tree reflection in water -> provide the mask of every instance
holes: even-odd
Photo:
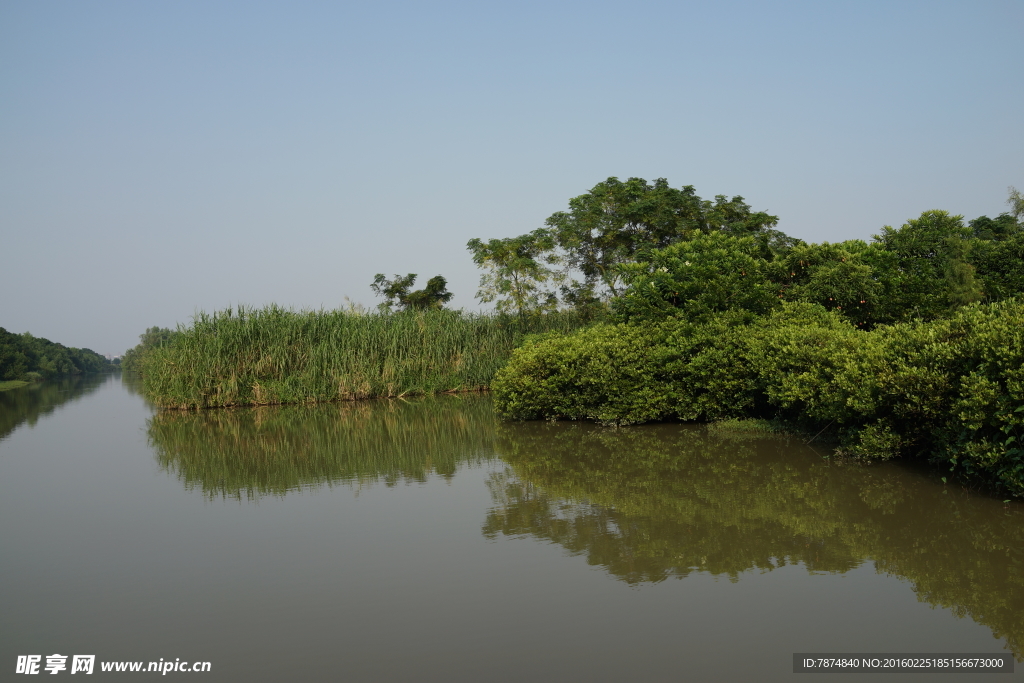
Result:
[[[421,482],[433,475],[451,477],[461,466],[500,458],[505,462],[488,479],[494,503],[482,528],[485,537],[518,536],[551,540],[626,583],[659,582],[701,571],[739,581],[745,573],[798,563],[812,572],[845,572],[868,561],[879,571],[910,581],[920,600],[986,625],[1019,656],[1024,652],[1024,517],[1021,506],[942,484],[934,475],[891,463],[867,466],[832,464],[797,439],[746,435],[677,424],[612,429],[577,423],[497,423],[486,396],[444,396],[412,400],[158,413],[149,421],[149,438],[162,467],[207,496],[247,499],[339,484]]]
[[[871,560],[877,571],[910,580],[919,599],[990,627],[997,638],[1005,638],[1019,660],[1024,650],[1024,514],[994,498],[944,486],[931,475],[894,464],[869,466],[831,464],[796,438],[752,436],[691,426],[665,425],[612,429],[583,424],[508,423],[500,426],[495,446],[509,467],[492,476],[489,483],[495,503],[482,530],[485,535],[531,536],[555,542],[627,583],[656,582],[700,571],[739,580],[744,572],[800,563],[812,572],[843,572]]]
[[[61,406],[90,394],[111,378],[111,373],[96,373],[43,381],[7,391],[0,391],[0,442],[25,421],[33,427],[40,418],[51,413]]]

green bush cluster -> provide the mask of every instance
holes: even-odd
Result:
[[[499,413],[513,419],[584,419],[619,425],[661,420],[714,420],[735,417],[780,418],[814,430],[830,427],[848,453],[866,459],[887,459],[901,455],[926,457],[965,473],[994,477],[1016,495],[1024,495],[1024,355],[1024,302],[1012,299],[997,303],[967,305],[946,318],[913,321],[865,330],[839,312],[806,302],[785,302],[766,316],[740,310],[716,313],[697,320],[678,319],[599,325],[567,335],[539,337],[527,341],[496,376],[492,385]]]

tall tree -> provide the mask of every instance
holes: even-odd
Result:
[[[879,312],[881,320],[897,321],[915,318],[933,319],[957,307],[984,298],[982,284],[975,276],[975,269],[968,261],[974,235],[972,229],[963,224],[963,217],[939,210],[924,211],[919,218],[909,220],[898,229],[884,225],[881,234],[875,237],[875,243],[891,255],[890,267],[879,272],[879,280],[886,284],[886,302]]]
[[[472,254],[474,263],[485,270],[476,297],[485,303],[495,302],[498,311],[504,313],[514,312],[522,315],[556,307],[558,297],[547,285],[561,283],[562,275],[557,266],[561,265],[561,259],[555,252],[555,239],[549,230],[539,229],[526,235],[503,239],[492,239],[485,242],[479,239],[471,239],[467,245]]]
[[[603,308],[606,301],[622,296],[626,286],[620,266],[636,261],[641,253],[718,231],[735,237],[754,236],[761,250],[769,253],[792,246],[796,241],[773,229],[778,218],[762,212],[753,212],[741,196],[717,195],[713,201],[700,199],[691,185],[673,189],[663,177],[651,183],[641,178],[630,178],[624,182],[612,176],[584,194],[569,200],[569,210],[550,215],[545,227],[513,239],[471,240],[468,245],[476,264],[486,270],[477,297],[485,302],[497,301],[499,310],[529,311],[555,307],[558,303],[557,286],[563,303],[578,309]]]
[[[569,200],[569,211],[555,213],[545,221],[557,245],[563,250],[566,264],[581,273],[582,281],[575,283],[575,289],[600,298],[619,297],[625,288],[617,265],[634,261],[640,251],[659,248],[703,234],[720,231],[737,236],[766,232],[777,224],[778,218],[761,212],[753,212],[740,195],[728,200],[724,195],[717,195],[714,201],[702,200],[691,185],[676,190],[662,177],[650,183],[641,178],[630,178],[624,182],[611,176],[586,193]]]
[[[1010,213],[1018,223],[1024,220],[1024,194],[1011,185],[1008,189],[1009,194],[1007,202],[1011,207]]]

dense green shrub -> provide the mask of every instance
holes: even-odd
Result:
[[[864,331],[838,313],[813,304],[787,303],[769,315],[755,318],[734,311],[696,323],[672,319],[658,323],[603,325],[569,334],[535,339],[514,353],[508,366],[497,374],[493,387],[499,412],[511,418],[590,419],[613,425],[666,419],[707,420],[736,416],[782,418],[812,428],[833,427],[849,453],[867,459],[886,459],[904,454],[943,462],[964,473],[991,475],[1019,496],[1024,493],[1024,340],[1024,302],[1010,301],[964,307],[949,318],[905,323]]]
[[[589,419],[619,425],[666,419],[707,420],[738,416],[755,409],[757,394],[756,379],[749,357],[748,330],[749,314],[728,313],[701,323],[673,320],[650,324],[600,324],[569,335],[550,335],[528,340],[514,353],[508,365],[497,373],[492,385],[499,413],[514,419]]]
[[[632,285],[628,294],[614,301],[615,310],[626,320],[660,320],[671,317],[695,320],[729,310],[740,309],[756,313],[766,313],[779,303],[778,288],[770,279],[770,262],[763,257],[761,244],[753,237],[739,237],[717,232],[708,234],[699,234],[691,240],[675,243],[665,248],[648,251],[641,260],[623,265],[619,268],[624,280]]]

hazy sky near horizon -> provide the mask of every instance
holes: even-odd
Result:
[[[812,242],[864,238],[935,207],[970,217],[1003,213],[1009,184],[1024,189],[1024,2],[1016,0],[897,2],[375,2],[71,2],[0,0],[0,327],[106,353],[121,354],[147,326],[187,323],[195,311],[273,302],[295,308],[337,307],[349,299],[375,306],[369,284],[377,272],[447,276],[455,307],[474,309],[478,273],[464,247],[468,239],[522,235],[608,176],[666,178],[673,186],[694,185],[700,197],[742,194],[754,208],[779,215],[779,229]]]

